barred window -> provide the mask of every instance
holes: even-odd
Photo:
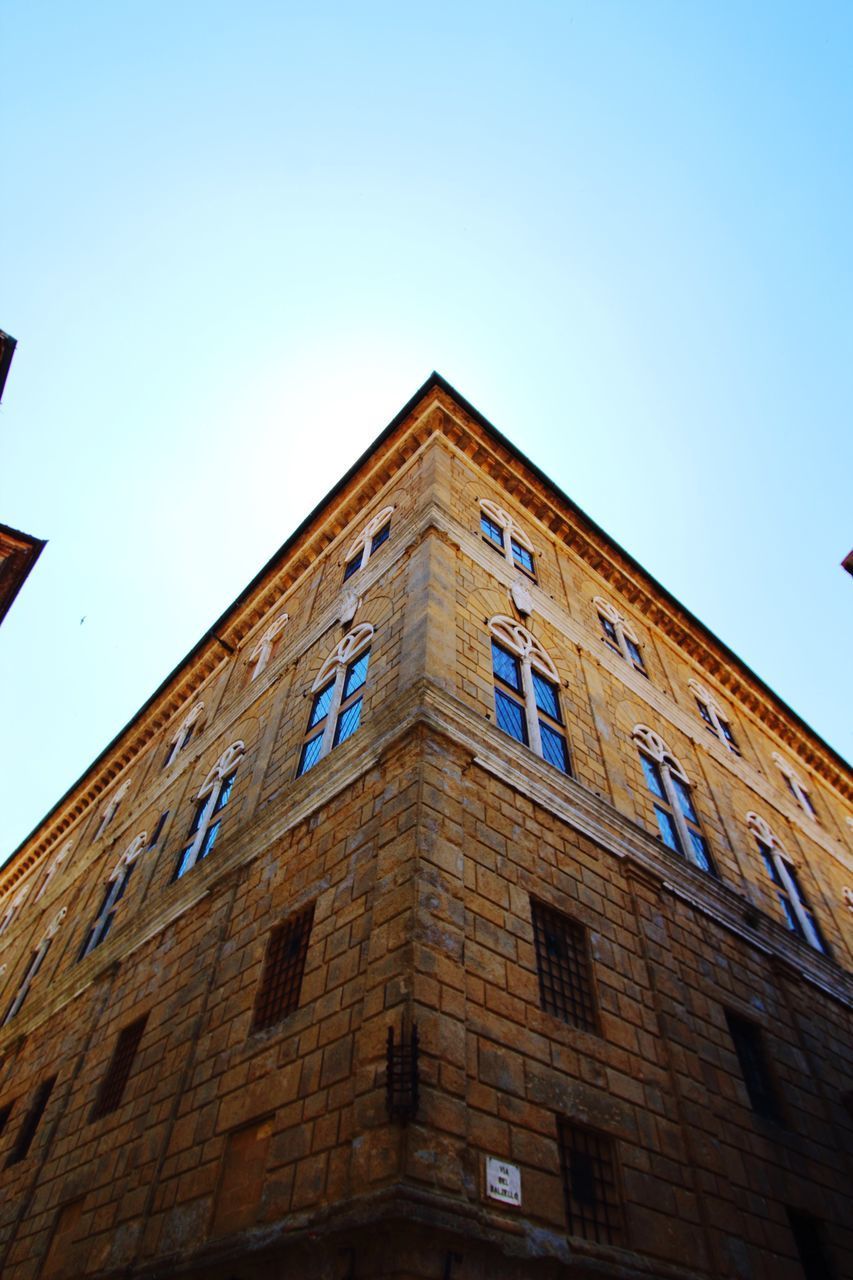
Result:
[[[46,1108],[57,1077],[53,1076],[41,1083],[37,1090],[30,1108],[24,1120],[16,1142],[6,1162],[7,1168],[25,1159],[33,1142],[40,1122]]]
[[[256,1031],[278,1023],[298,1008],[302,983],[314,913],[314,903],[272,930],[267,946],[263,969],[255,1003],[252,1031]]]
[[[606,1244],[621,1244],[624,1235],[613,1140],[609,1136],[564,1120],[558,1120],[558,1135],[568,1234]]]
[[[598,1028],[586,929],[580,924],[548,905],[531,898],[531,908],[539,981],[541,1007],[547,1012],[586,1031],[596,1032]]]
[[[761,1030],[757,1025],[726,1009],[725,1015],[751,1106],[756,1113],[766,1119],[781,1122],[782,1114],[774,1082],[765,1055]]]
[[[96,1120],[116,1110],[121,1102],[146,1025],[147,1013],[121,1029],[107,1070],[100,1087],[90,1115],[90,1120]]]

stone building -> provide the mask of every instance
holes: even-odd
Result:
[[[0,1039],[0,1272],[5,1277],[145,1277],[501,1280],[566,1277],[803,1279],[852,1276],[850,1001],[853,781],[848,766],[719,641],[437,375],[433,375],[4,866],[0,886],[3,979]]]

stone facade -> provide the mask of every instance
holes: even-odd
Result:
[[[851,1005],[853,779],[847,766],[722,645],[435,374],[3,868],[0,888],[3,1024],[0,1034],[0,1273],[10,1277],[141,1277],[516,1280],[527,1277],[724,1277],[765,1280],[853,1276]],[[531,642],[521,694],[505,686],[543,754],[500,728],[492,643]],[[350,664],[322,666],[349,634],[370,641],[366,678]],[[545,760],[548,723],[571,757],[571,775]],[[321,757],[300,775],[300,762],[326,724]],[[355,545],[371,520],[360,561],[343,582]],[[660,838],[671,819],[688,856]],[[679,785],[689,796],[689,812],[671,803]],[[647,743],[664,744],[655,776]],[[717,874],[696,865],[703,847]],[[557,695],[557,719],[541,709]]]

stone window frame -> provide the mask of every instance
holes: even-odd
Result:
[[[732,754],[740,756],[741,752],[732,732],[729,716],[711,691],[703,684],[695,678],[690,678],[687,683],[690,690],[693,694],[706,729],[720,740]]]
[[[107,880],[102,902],[81,947],[78,957],[78,961],[83,959],[98,947],[105,939],[112,925],[117,905],[125,892],[137,860],[147,847],[148,833],[146,829],[138,833],[131,841],[122,854]]]
[[[597,611],[603,634],[602,640],[629,665],[648,679],[648,674],[642,654],[640,640],[633,627],[619,610],[610,602],[599,595],[593,598],[593,604]]]
[[[204,710],[204,700],[198,700],[183,719],[170,741],[170,747],[163,765],[164,769],[170,767],[180,753],[187,746],[194,731],[198,720]]]
[[[765,819],[752,810],[745,815],[746,824],[754,836],[789,929],[820,953],[827,954],[828,948],[817,921],[799,882],[794,860],[788,855]]]
[[[343,581],[347,581],[355,573],[366,565],[371,556],[390,536],[391,519],[396,508],[393,504],[383,508],[367,522],[350,546],[344,558],[345,567]]]
[[[92,838],[93,843],[97,841],[112,821],[131,784],[131,778],[127,778],[112,794],[101,812],[100,822]]]
[[[527,738],[526,742],[511,734],[515,741],[520,741],[542,759],[556,767],[567,776],[573,776],[572,755],[560,694],[561,680],[555,664],[539,640],[522,624],[507,615],[498,614],[488,619],[487,626],[491,640],[519,660],[521,671],[521,689],[516,691],[517,697],[513,700],[523,707]],[[565,770],[545,756],[540,725],[541,715],[546,717],[547,726],[563,740],[566,764]],[[534,680],[534,670],[552,687],[560,718],[555,718],[538,705]],[[492,661],[494,681],[498,679],[494,666],[494,655]],[[496,682],[495,688],[497,700],[498,686]]]
[[[533,543],[525,531],[505,509],[490,499],[482,497],[479,501],[480,517],[480,530],[483,541],[502,554],[506,561],[536,583],[537,579],[535,559],[536,553]],[[486,528],[487,523],[492,525],[500,534],[500,543]],[[525,562],[525,553],[530,563]]]
[[[60,871],[63,864],[73,849],[75,840],[69,839],[62,846],[50,864],[43,880],[33,901],[37,902],[45,893],[55,875]],[[0,933],[3,933],[3,925],[0,923]]]
[[[222,754],[210,770],[195,797],[195,811],[188,835],[189,841],[180,852],[173,879],[179,880],[210,852],[217,837],[221,820],[218,816],[229,802],[237,772],[245,753],[245,743],[241,740],[236,740]]]
[[[250,682],[258,678],[270,662],[278,640],[290,620],[289,615],[286,611],[278,615],[263,632],[248,658],[248,662],[253,665],[253,669]]]
[[[31,887],[29,883],[20,888],[18,892],[8,905],[3,916],[0,920],[0,937],[10,927],[27,897]]]
[[[322,664],[311,686],[312,702],[308,726],[303,737],[296,777],[302,777],[339,744],[338,725],[341,714],[363,697],[364,682],[351,692],[350,696],[345,696],[345,685],[350,669],[365,653],[369,654],[375,632],[373,624],[364,622],[355,625],[338,643]],[[319,700],[331,684],[332,688],[329,702],[324,715],[312,723]],[[309,762],[305,749],[319,737],[321,741],[318,752]],[[323,722],[323,730],[318,735],[317,726]]]
[[[641,755],[652,761],[661,783],[663,795],[659,795],[651,784],[648,772],[643,768],[646,785],[651,798],[659,830],[659,837],[666,846],[705,873],[718,877],[718,872],[693,799],[693,787],[685,770],[663,739],[647,725],[637,723],[632,731],[632,738]],[[664,829],[669,823],[661,823],[659,815],[663,813],[674,825],[677,849],[667,840]],[[693,835],[701,841],[708,866],[703,866]],[[692,820],[684,809],[688,804],[694,816]],[[677,783],[681,784],[685,792],[680,792]]]
[[[819,822],[818,815],[808,789],[800,776],[789,762],[777,752],[773,750],[772,758],[785,780],[788,789],[804,813],[815,822]]]
[[[67,907],[63,906],[55,915],[31,956],[29,963],[15,995],[3,1019],[4,1027],[18,1013],[24,1002],[51,946],[54,937],[67,914]]]

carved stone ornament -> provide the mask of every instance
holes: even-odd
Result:
[[[559,684],[559,675],[552,660],[539,641],[527,629],[514,619],[504,615],[496,615],[487,622],[489,629],[496,639],[512,652],[524,659],[555,683]]]
[[[525,581],[519,578],[513,581],[510,587],[510,594],[512,602],[518,613],[525,617],[533,613],[534,609],[533,599]]]
[[[245,744],[239,739],[228,747],[210,771],[197,795],[197,799],[201,799],[210,793],[215,785],[233,769],[242,757],[245,750]]]
[[[391,517],[395,509],[394,505],[383,508],[371,518],[350,546],[345,557],[346,561],[352,560],[360,549],[364,548],[387,522]]]
[[[333,651],[325,660],[312,685],[312,692],[316,692],[329,678],[333,671],[340,665],[346,665],[369,645],[374,633],[374,627],[368,623],[361,623],[356,626],[338,643]]]
[[[351,589],[347,589],[342,594],[339,607],[338,620],[342,626],[349,626],[353,621],[361,603],[361,599],[355,591]]]
[[[625,636],[629,638],[634,644],[640,645],[639,638],[631,625],[617,608],[602,597],[596,596],[592,602],[601,616],[605,616],[616,628],[621,628]]]
[[[130,866],[140,855],[143,851],[148,837],[147,831],[142,831],[134,838],[123,853],[109,879],[111,881],[117,878],[126,866]]]
[[[665,742],[657,733],[647,726],[642,724],[636,724],[632,732],[632,736],[634,740],[646,754],[659,763],[667,765],[672,773],[689,785],[689,781],[684,770]]]

